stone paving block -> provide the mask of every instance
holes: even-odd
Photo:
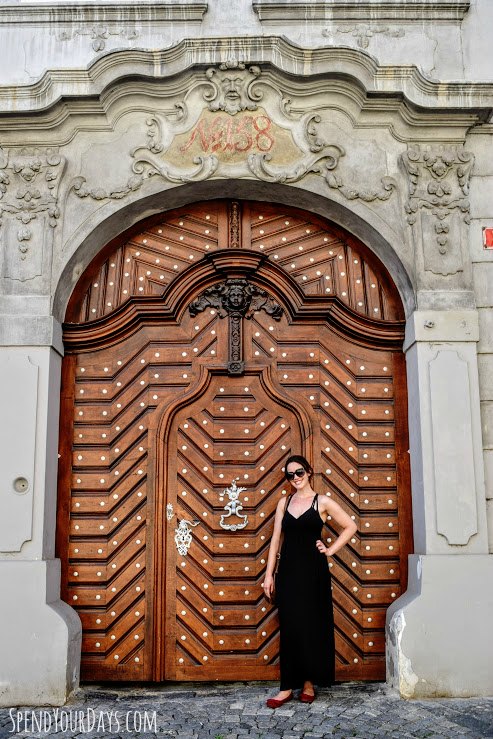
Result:
[[[200,686],[187,689],[165,686],[158,689],[106,689],[102,687],[82,689],[64,710],[93,710],[97,713],[119,710],[120,716],[129,711],[157,711],[157,733],[140,734],[139,739],[153,739],[157,737],[172,737],[179,739],[300,739],[326,738],[334,739],[482,739],[493,736],[493,700],[480,698],[470,699],[435,699],[431,701],[404,701],[389,692],[386,686],[348,684],[321,692],[313,705],[307,706],[295,701],[277,711],[265,708],[265,700],[273,691],[273,686],[253,685]],[[88,735],[74,732],[51,734],[49,739],[112,739],[131,739],[137,733],[102,734],[95,731]],[[13,736],[8,710],[0,709],[0,739]],[[28,733],[19,734],[27,739]]]

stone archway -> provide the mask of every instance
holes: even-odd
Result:
[[[277,674],[276,617],[262,600],[259,587],[283,455],[302,447],[320,470],[318,483],[335,496],[359,519],[361,531],[334,569],[339,679],[381,679],[385,677],[385,609],[406,587],[407,552],[411,551],[410,498],[405,417],[406,397],[402,355],[403,309],[386,270],[358,240],[316,216],[291,208],[251,202],[216,201],[183,208],[141,225],[129,237],[107,249],[84,275],[69,304],[65,334],[64,398],[60,482],[58,552],[63,564],[63,598],[78,610],[83,622],[83,676],[89,679],[191,679],[272,678]],[[277,306],[277,322],[260,306],[243,328],[244,376],[229,373],[227,321],[220,319],[214,301],[194,318],[188,307],[204,290],[229,280],[251,284]],[[254,527],[240,541],[250,551],[235,548],[240,539],[221,530],[223,505],[216,496],[246,466],[248,496],[242,503]],[[182,521],[203,521],[202,539],[177,558],[172,529],[163,514],[168,504]],[[235,419],[245,413],[245,433],[251,434],[247,459]]]

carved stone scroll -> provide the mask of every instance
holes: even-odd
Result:
[[[400,38],[404,37],[405,33],[404,29],[400,28],[392,28],[388,26],[370,26],[366,24],[358,24],[347,26],[338,26],[335,31],[342,34],[350,34],[354,37],[359,48],[366,49],[369,47],[370,41],[376,34],[382,34],[389,38]],[[322,36],[329,38],[333,38],[334,32],[333,28],[327,28],[322,31]]]
[[[360,188],[344,181],[340,174],[335,172],[346,152],[340,144],[325,140],[321,130],[328,119],[320,114],[318,108],[294,108],[282,89],[271,77],[263,76],[259,66],[247,67],[243,62],[232,60],[207,70],[203,77],[197,76],[188,93],[172,109],[158,110],[146,116],[145,124],[147,128],[145,140],[130,152],[129,165],[134,173],[115,186],[87,185],[82,175],[74,179],[71,190],[79,197],[98,200],[123,198],[142,187],[149,178],[158,177],[175,184],[204,181],[213,178],[255,179],[270,183],[296,183],[311,174],[324,178],[328,186],[350,200],[358,199],[368,202],[388,200],[395,189],[395,182],[388,177],[381,178],[378,184]]]
[[[229,348],[228,375],[243,375],[244,369],[242,338],[242,318],[250,319],[256,311],[263,310],[279,322],[283,312],[282,307],[265,291],[250,283],[245,279],[238,278],[236,279],[229,279],[208,288],[189,305],[190,315],[194,316],[208,307],[216,308],[221,319],[229,315]]]

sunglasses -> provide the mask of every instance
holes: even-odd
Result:
[[[300,468],[292,472],[286,472],[286,477],[288,480],[292,480],[296,477],[302,478],[306,473],[306,471],[304,468]]]

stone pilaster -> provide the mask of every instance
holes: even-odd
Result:
[[[62,705],[78,683],[81,630],[79,618],[72,609],[60,600],[60,562],[55,557],[57,454],[61,355],[51,342],[41,344],[50,333],[59,349],[60,328],[48,316],[2,316],[0,331],[2,342],[0,346],[0,468],[2,472],[2,494],[0,498],[0,588],[4,596],[0,617],[0,631],[2,638],[0,669],[0,705]],[[22,345],[23,339],[30,339],[31,343]],[[9,336],[17,336],[17,341],[9,340]]]
[[[408,321],[405,345],[408,369],[409,419],[415,553],[409,557],[409,579],[407,592],[387,611],[387,679],[405,697],[488,694],[492,687],[489,666],[493,657],[486,625],[493,616],[493,601],[489,584],[493,573],[493,558],[488,552],[483,462],[481,452],[481,429],[476,344],[479,337],[477,311],[416,311]]]

